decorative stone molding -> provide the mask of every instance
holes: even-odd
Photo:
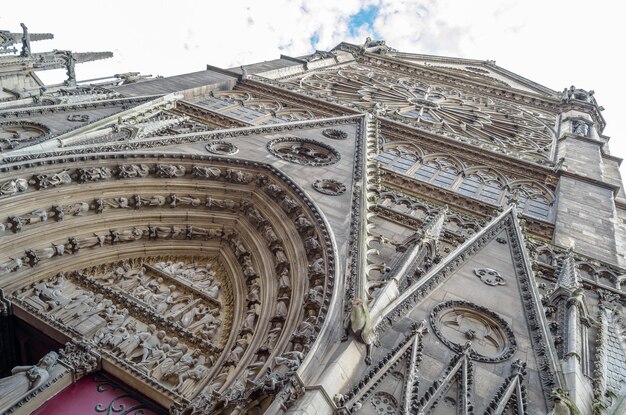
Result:
[[[334,140],[344,140],[348,138],[348,133],[342,130],[332,128],[328,128],[323,130],[322,133],[323,136]]]
[[[208,143],[205,147],[208,152],[213,154],[220,155],[232,155],[236,154],[239,150],[237,146],[232,143],[224,141],[217,141]]]
[[[90,119],[89,115],[85,114],[72,114],[67,116],[67,120],[73,122],[88,122]]]
[[[68,342],[65,347],[58,352],[59,356],[59,362],[71,369],[73,376],[73,380],[75,381],[88,374],[94,373],[95,371],[99,370],[101,366],[100,355],[96,352],[97,348],[95,344],[84,340]]]

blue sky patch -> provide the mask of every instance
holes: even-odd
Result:
[[[379,7],[375,6],[371,6],[366,8],[362,9],[357,13],[351,16],[349,20],[348,26],[350,34],[354,36],[357,32],[358,28],[364,25],[372,32],[373,23],[379,12]]]
[[[310,43],[313,47],[313,48],[317,48],[317,44],[319,41],[319,34],[318,32],[314,32],[310,37],[309,39]]]

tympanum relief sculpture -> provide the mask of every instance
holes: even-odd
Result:
[[[192,396],[213,367],[229,334],[232,317],[232,292],[221,265],[212,257],[191,264],[174,258],[145,258],[89,268],[66,275],[61,274],[27,287],[17,294],[17,301],[36,314],[44,315],[64,331],[89,340],[111,358],[182,396]]]

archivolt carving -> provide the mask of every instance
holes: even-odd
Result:
[[[119,262],[102,264],[37,281],[13,294],[15,304],[66,335],[92,342],[106,360],[147,383],[168,397],[210,402],[204,408],[218,409],[241,402],[248,392],[263,396],[276,393],[287,405],[299,396],[302,390],[294,374],[319,334],[332,292],[334,266],[330,242],[322,224],[312,216],[312,206],[298,189],[269,169],[262,173],[223,164],[162,163],[126,164],[117,167],[85,166],[75,170],[70,166],[62,172],[72,179],[67,185],[79,189],[71,194],[82,195],[84,201],[75,198],[62,205],[44,206],[22,216],[22,226],[50,226],[74,231],[63,240],[54,240],[49,248],[34,239],[24,253],[0,263],[0,273],[14,273],[49,268],[48,261],[62,261],[68,257],[75,264],[101,250],[105,253],[127,245],[135,256]],[[220,278],[219,267],[197,257],[137,257],[136,246],[173,246],[183,242],[194,256],[197,248],[207,246],[229,257],[230,280]],[[142,189],[120,194],[120,186],[114,185],[116,192],[84,191],[83,186],[108,186],[119,179],[133,184],[143,180],[157,181],[163,179],[170,181],[188,179],[201,182],[203,191],[158,192]],[[89,214],[129,218],[135,211],[145,209],[147,217],[161,218],[157,220],[128,220],[82,235],[70,222],[88,220]],[[210,190],[214,181],[232,183],[232,200]],[[55,200],[55,193],[47,191],[41,200]],[[248,382],[255,382],[257,389],[241,388]],[[217,224],[205,218],[217,215],[221,218]],[[259,249],[267,250],[271,255],[257,255]],[[242,201],[239,185],[249,201]],[[294,251],[301,250],[300,259],[295,260]],[[268,211],[261,203],[273,203]],[[181,208],[185,213],[186,220],[180,219]],[[47,178],[57,173],[40,173]],[[276,221],[276,214],[288,218]],[[279,226],[293,227],[293,233]]]

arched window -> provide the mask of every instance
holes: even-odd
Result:
[[[467,175],[460,184],[457,189],[458,192],[464,195],[482,200],[497,205],[501,203],[501,199],[504,192],[504,186],[499,177],[489,172],[478,171]]]
[[[437,158],[426,161],[413,170],[412,176],[422,181],[429,182],[435,185],[446,188],[452,188],[456,181],[460,173],[460,171],[456,164],[451,161],[444,158]]]
[[[377,160],[383,164],[386,167],[401,173],[405,173],[415,165],[419,158],[417,153],[411,149],[399,146],[397,147],[387,148],[377,156]]]
[[[551,206],[553,205],[554,197],[545,190],[536,185],[528,183],[524,183],[511,186],[511,195],[517,195],[517,207],[523,214],[544,220],[549,219],[551,211]]]

